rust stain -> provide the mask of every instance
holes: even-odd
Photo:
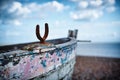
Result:
[[[39,25],[36,25],[36,35],[37,37],[40,41],[40,43],[45,44],[46,42],[45,41],[48,36],[49,30],[48,24],[46,22],[45,24],[45,33],[43,37],[41,37],[39,29]]]

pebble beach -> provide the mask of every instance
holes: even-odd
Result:
[[[120,80],[120,58],[111,58],[97,57],[93,57],[81,56],[77,56],[76,59],[76,63],[74,67],[73,75],[72,76],[72,80]]]

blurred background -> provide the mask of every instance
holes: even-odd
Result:
[[[0,0],[0,45],[4,45],[29,42],[37,41],[37,39],[35,33],[35,28],[37,24],[39,24],[41,28],[41,34],[45,33],[44,32],[44,24],[47,23],[49,24],[50,31],[48,39],[52,39],[57,38],[66,37],[69,29],[78,29],[79,33],[78,34],[78,40],[90,40],[93,42],[106,43],[116,43],[120,42],[120,0]]]

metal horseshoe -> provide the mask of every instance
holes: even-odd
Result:
[[[45,23],[45,32],[43,37],[42,38],[39,32],[39,25],[36,25],[36,34],[37,38],[41,41],[39,42],[45,44],[45,41],[47,37],[49,32],[49,28],[47,23]]]

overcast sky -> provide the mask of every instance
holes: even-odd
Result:
[[[35,29],[37,24],[41,25],[40,26],[42,36],[44,33],[44,24],[47,23],[49,24],[50,31],[47,39],[52,39],[64,37],[67,37],[69,28],[70,29],[78,29],[79,31],[78,35],[78,39],[83,40],[91,40],[94,42],[120,42],[120,0],[0,0],[0,45],[9,44],[21,43],[28,42],[38,41],[35,34]]]

